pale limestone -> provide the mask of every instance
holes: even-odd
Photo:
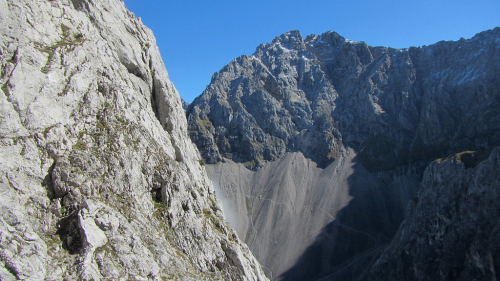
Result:
[[[1,279],[44,280],[68,279],[95,280],[159,280],[171,278],[186,280],[267,280],[260,266],[248,249],[224,222],[222,209],[204,169],[199,163],[200,155],[188,137],[186,120],[179,95],[169,79],[151,31],[118,0],[81,0],[41,1],[0,0],[0,84],[2,92],[0,96],[0,207]]]

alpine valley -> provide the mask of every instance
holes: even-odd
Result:
[[[208,88],[190,105],[185,104],[170,81],[151,30],[127,10],[122,0],[0,0],[0,237],[0,280],[498,280],[500,276],[500,28],[485,31],[470,39],[405,49],[378,47],[348,40],[333,32],[302,37],[298,31],[287,32],[267,44],[260,45],[252,56],[240,56],[214,75]]]
[[[480,33],[471,39],[403,49],[370,46],[363,42],[351,41],[334,32],[302,37],[298,31],[287,32],[267,44],[260,44],[253,55],[236,58],[212,77],[210,85],[187,109],[190,135],[207,163],[208,174],[220,191],[230,223],[260,261],[268,277],[278,280],[493,280],[500,277],[499,227],[500,149],[496,148],[500,143],[500,27]]]

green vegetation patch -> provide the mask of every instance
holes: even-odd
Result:
[[[102,246],[97,248],[95,251],[95,255],[102,254],[106,255],[106,254],[116,259],[118,259],[118,256],[115,249],[114,249],[109,241],[104,245]]]
[[[4,83],[1,87],[1,88],[4,93],[4,94],[8,96],[8,87],[7,83]]]
[[[212,216],[212,212],[210,210],[204,209],[203,208],[203,213],[205,217],[206,218],[210,218]]]
[[[251,161],[244,162],[243,165],[248,168],[254,167],[258,164],[257,163],[255,160],[251,160]]]
[[[209,128],[214,126],[213,125],[209,119],[198,119],[199,124],[203,127],[205,128]]]
[[[77,150],[86,151],[88,148],[87,143],[82,140],[78,140],[77,143],[72,146],[72,148]]]
[[[190,130],[190,132],[197,133],[204,133],[209,131],[209,129],[214,127],[210,120],[208,119],[201,119],[197,118],[197,121],[200,127],[200,131]]]
[[[466,168],[471,168],[476,167],[479,163],[488,158],[491,152],[490,150],[488,151],[464,151],[450,156],[445,158],[440,158],[434,161],[439,163],[442,162],[446,161],[450,159],[454,159],[459,162],[462,162]]]
[[[327,158],[331,160],[335,160],[336,159],[338,155],[337,156],[338,152],[336,151],[332,151],[327,154]]]
[[[76,33],[72,35],[70,33],[71,28],[61,23],[60,27],[62,31],[62,38],[52,46],[44,46],[39,43],[35,43],[36,48],[42,52],[47,53],[48,56],[46,64],[41,68],[41,71],[46,74],[50,69],[50,67],[53,62],[55,54],[57,49],[63,49],[66,51],[72,51],[77,46],[82,44],[85,40],[83,34],[79,33]]]

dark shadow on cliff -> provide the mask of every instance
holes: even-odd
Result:
[[[398,177],[393,183],[386,185],[366,170],[356,157],[354,161],[353,172],[348,179],[349,194],[353,197],[348,204],[337,213],[336,219],[323,228],[321,232],[291,268],[279,277],[279,280],[318,280],[324,278],[324,280],[369,280],[367,274],[371,265],[391,241],[404,217],[406,205],[416,192],[418,185],[417,181],[405,176]]]

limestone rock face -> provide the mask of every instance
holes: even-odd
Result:
[[[238,57],[214,75],[209,86],[187,109],[189,132],[206,162],[214,164],[209,170],[210,176],[233,206],[235,215],[242,224],[234,226],[264,266],[268,276],[285,280],[366,280],[382,271],[381,280],[400,280],[410,272],[411,264],[400,264],[386,256],[387,264],[378,259],[388,245],[394,245],[400,238],[392,239],[406,214],[406,205],[419,189],[426,168],[434,160],[464,151],[489,151],[500,144],[500,27],[479,34],[468,40],[441,42],[428,46],[399,49],[376,47],[346,39],[334,32],[308,36],[304,39],[297,31],[290,31],[257,48],[254,55]],[[406,242],[391,250],[404,260],[424,262],[426,251],[434,251],[431,241],[414,236],[402,236]],[[419,248],[419,252],[410,258],[400,251]],[[450,206],[456,201],[451,191],[443,200]],[[422,227],[433,218],[423,215],[417,219]],[[431,271],[420,269],[420,278]],[[482,232],[490,231],[478,224]],[[416,229],[405,225],[402,229]],[[377,270],[369,270],[376,263]],[[426,177],[431,178],[432,168]]]
[[[498,191],[500,184],[500,148],[496,147],[488,158],[478,164],[479,160],[487,156],[469,152],[461,153],[447,159],[434,161],[426,170],[418,195],[408,206],[408,214],[389,247],[373,266],[372,271],[375,280],[494,280],[499,278],[500,266],[500,205]]]
[[[260,45],[252,56],[243,56],[234,60],[213,76],[210,86],[188,107],[188,119],[191,137],[208,163],[215,163],[225,158],[258,168],[263,161],[276,160],[288,152],[300,152],[323,167],[332,162],[345,145],[356,150],[364,165],[370,171],[391,171],[419,161],[428,162],[460,151],[488,149],[500,143],[499,106],[500,27],[480,33],[471,39],[452,42],[441,42],[428,46],[405,49],[376,47],[346,39],[333,32],[308,36],[304,40],[297,31],[288,32],[276,38],[270,43]]]
[[[224,221],[221,204],[215,197],[212,185],[199,161],[201,157],[188,137],[186,120],[179,95],[169,79],[151,31],[118,0],[92,0],[32,1],[0,0],[0,190],[0,280],[101,280],[161,280],[175,278],[186,280],[266,280],[262,270],[250,251]]]

